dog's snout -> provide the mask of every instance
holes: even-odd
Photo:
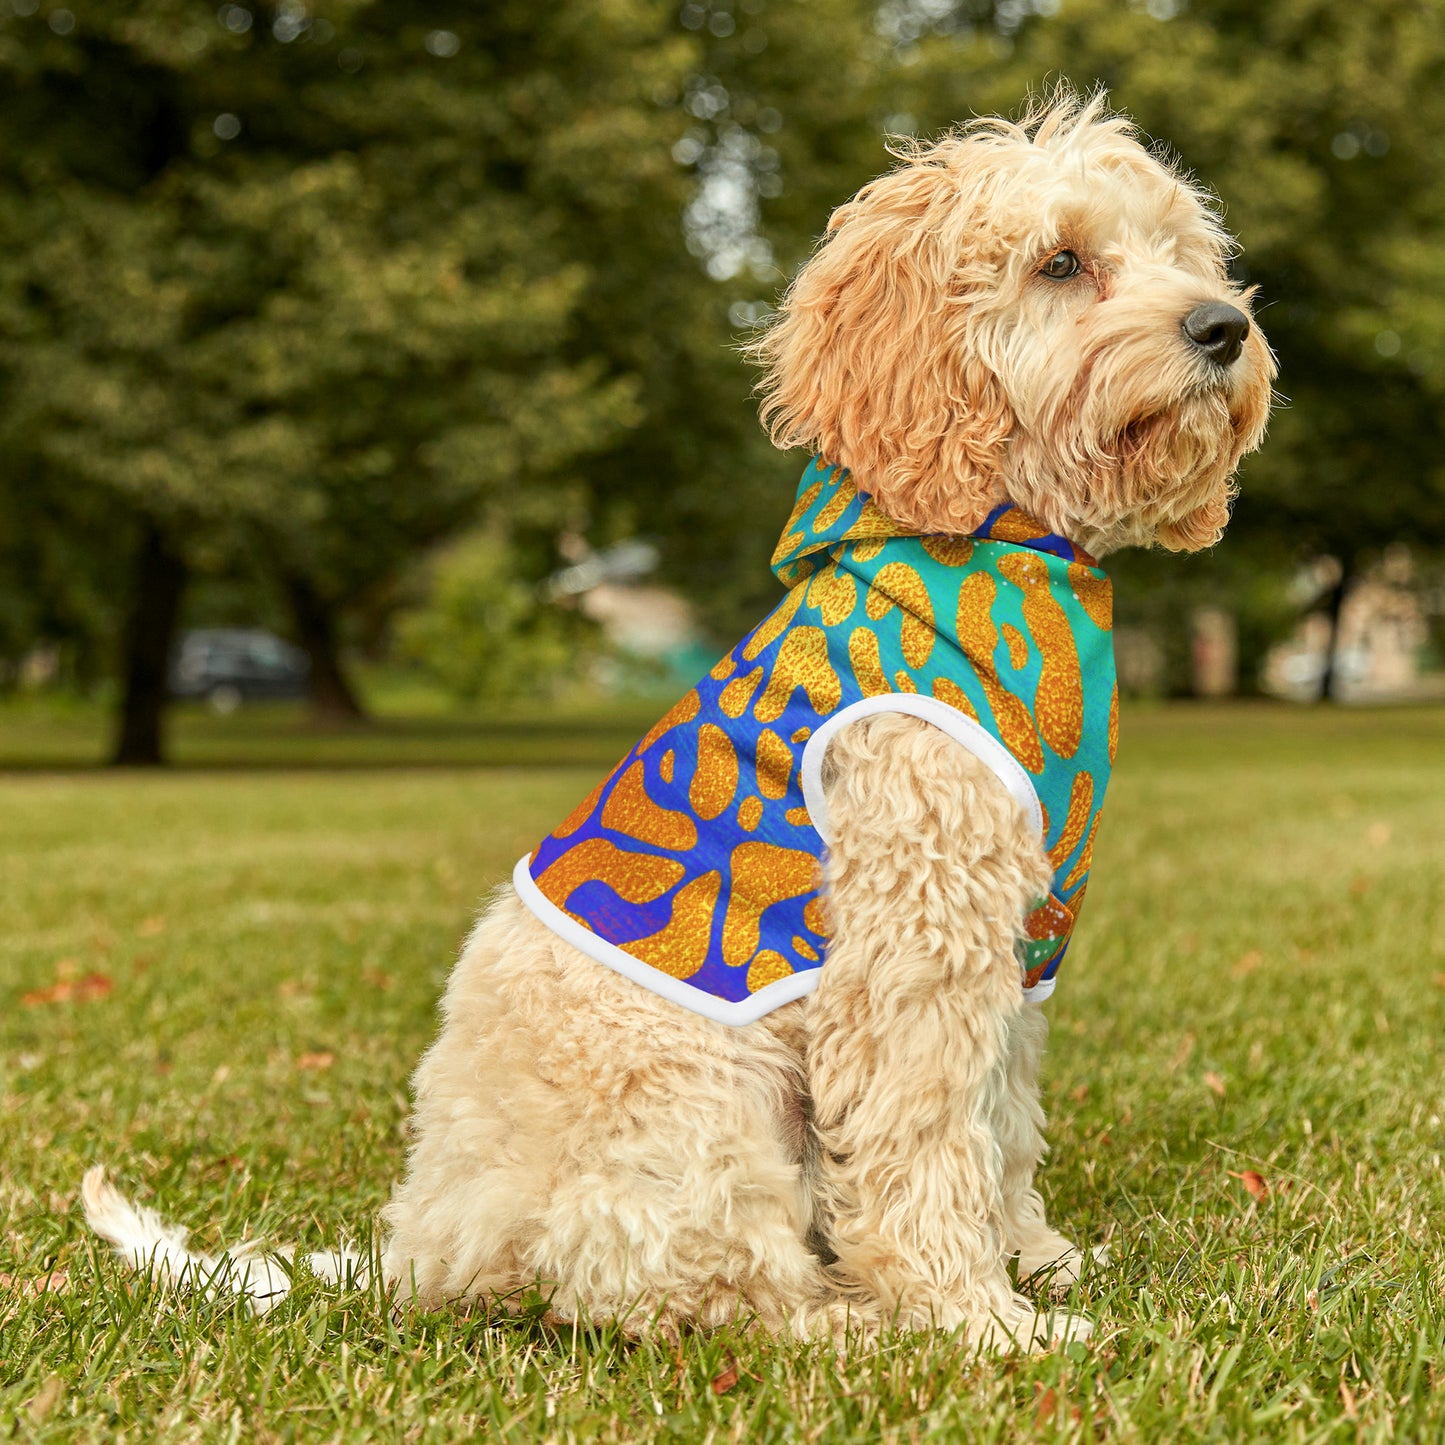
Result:
[[[1229,365],[1238,358],[1250,330],[1250,321],[1245,314],[1233,306],[1219,302],[1208,302],[1195,307],[1183,320],[1182,327],[1187,338],[1212,361],[1220,365]]]

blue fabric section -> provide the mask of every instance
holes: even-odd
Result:
[[[1079,560],[1082,554],[1068,539],[1058,534],[1044,533],[1031,539],[1026,543],[1031,549],[1043,551],[1068,561]],[[1005,502],[994,508],[975,535],[981,537],[992,537],[994,527],[1002,526],[1006,518],[1017,510],[1012,503]]]

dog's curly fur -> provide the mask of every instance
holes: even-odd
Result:
[[[778,446],[807,446],[845,464],[886,513],[922,531],[972,532],[1005,497],[1099,557],[1126,544],[1195,550],[1217,542],[1227,522],[1233,470],[1263,436],[1273,361],[1257,328],[1246,339],[1246,357],[1227,379],[1207,373],[1180,337],[1182,317],[1198,303],[1225,299],[1245,309],[1249,298],[1225,278],[1231,243],[1207,197],[1139,144],[1128,121],[1063,93],[1016,123],[985,118],[930,145],[910,144],[900,150],[904,162],[834,212],[825,241],[792,283],[775,324],[752,349],[766,371],[763,413]],[[1039,261],[1066,248],[1084,263],[1078,279],[1063,286],[1040,278]]]
[[[1045,1148],[1037,1082],[1046,1024],[1022,997],[1015,946],[1027,908],[1052,875],[1037,834],[992,771],[925,721],[887,713],[856,722],[833,742],[825,780],[834,830],[826,875],[833,939],[817,991],[741,1029],[715,1023],[659,998],[563,943],[503,888],[474,929],[444,996],[442,1031],[418,1068],[409,1171],[388,1206],[384,1273],[403,1292],[426,1304],[550,1289],[555,1317],[606,1319],[665,1334],[745,1317],[770,1330],[838,1339],[849,1328],[964,1326],[976,1345],[1039,1345],[1088,1332],[1081,1318],[1044,1318],[1011,1286],[1006,1262],[1073,1278],[1081,1255],[1047,1224],[1033,1175]],[[1264,433],[1274,361],[1256,328],[1231,366],[1212,364],[1182,334],[1182,318],[1201,302],[1249,303],[1225,274],[1230,244],[1209,201],[1102,104],[1059,93],[1015,123],[987,119],[900,153],[901,163],[840,208],[754,350],[765,371],[763,413],[779,446],[806,446],[845,466],[885,512],[922,532],[970,533],[1005,496],[1098,555],[1123,545],[1209,546],[1226,524],[1233,469]],[[1082,264],[1072,280],[1049,280],[1039,267],[1066,247]]]
[[[558,1315],[620,1318],[665,1331],[749,1314],[770,1329],[833,1333],[841,1323],[967,1326],[987,1342],[1082,1331],[1078,1321],[1036,1323],[1034,1307],[1011,1290],[1005,1262],[1076,1272],[1079,1253],[1047,1225],[1033,1175],[1044,1147],[1037,1084],[1044,1018],[1022,1000],[1014,949],[1022,917],[1051,874],[1037,838],[992,772],[925,722],[886,714],[855,723],[830,750],[828,894],[834,937],[817,992],[739,1030],[683,1012],[572,950],[505,894],[478,924],[447,994],[443,1032],[417,1072],[416,1138],[407,1178],[388,1207],[387,1271],[429,1302],[551,1280]],[[1060,95],[1018,124],[985,119],[931,145],[905,148],[901,164],[841,207],[754,352],[765,368],[763,413],[779,446],[806,446],[845,466],[885,512],[923,532],[971,532],[1004,496],[1097,553],[1140,541],[1190,549],[1214,542],[1226,524],[1233,469],[1264,431],[1273,365],[1257,329],[1230,368],[1205,363],[1180,331],[1184,315],[1205,301],[1248,302],[1225,277],[1229,241],[1208,201],[1102,106]],[[1066,246],[1081,258],[1080,276],[1062,285],[1039,275],[1040,262]]]
[[[1070,1246],[1045,1227],[1031,1174],[1042,1145],[1034,1088],[1042,1014],[1024,1007],[1012,950],[1019,922],[1052,873],[1024,816],[990,771],[934,728],[885,714],[850,730],[831,753],[829,893],[835,937],[818,991],[742,1029],[715,1023],[668,1003],[590,960],[547,930],[506,890],[479,923],[446,992],[443,1031],[416,1073],[415,1139],[408,1176],[385,1212],[391,1230],[384,1268],[428,1303],[551,1282],[558,1317],[617,1318],[672,1334],[686,1321],[715,1324],[750,1314],[767,1327],[809,1334],[885,1324],[1033,1323],[1034,1307],[1014,1298],[1004,1269],[1008,1253],[1022,1249],[1035,1267],[1067,1255]]]

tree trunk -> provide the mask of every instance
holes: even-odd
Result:
[[[1340,560],[1340,575],[1329,596],[1326,611],[1329,623],[1329,634],[1321,677],[1319,702],[1334,701],[1338,683],[1338,659],[1340,640],[1340,625],[1343,605],[1354,576],[1354,558],[1343,556]]]
[[[157,766],[163,763],[163,719],[168,696],[168,670],[187,573],[186,564],[155,524],[148,522],[138,550],[129,611],[125,624],[122,643],[123,691],[117,738],[111,761],[116,766]]]
[[[331,724],[363,722],[366,714],[340,662],[333,609],[304,576],[289,573],[284,579],[297,639],[310,661],[308,689],[313,716],[319,721]]]

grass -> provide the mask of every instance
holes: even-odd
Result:
[[[338,741],[304,732],[286,714],[186,723],[178,750],[195,768],[158,777],[39,769],[0,778],[0,1438],[101,1441],[784,1440],[1434,1441],[1445,1438],[1445,1090],[1445,713],[1242,708],[1129,710],[1085,922],[1057,997],[1046,1091],[1055,1151],[1043,1185],[1063,1229],[1114,1249],[1078,1292],[1100,1327],[1091,1345],[1035,1359],[978,1362],[952,1337],[907,1337],[840,1364],[828,1350],[722,1335],[669,1349],[454,1312],[396,1317],[369,1291],[331,1291],[306,1278],[275,1313],[258,1321],[227,1304],[168,1299],[127,1275],[85,1238],[75,1207],[84,1166],[105,1159],[135,1196],[192,1225],[203,1247],[250,1232],[317,1246],[367,1228],[403,1160],[407,1072],[433,1030],[435,998],[478,898],[632,740],[639,718],[595,715],[461,728],[436,721]],[[76,749],[34,744],[34,720],[0,720],[0,757],[79,763]]]
[[[460,714],[435,690],[386,675],[365,678],[371,726],[327,730],[311,725],[301,703],[252,704],[229,716],[218,715],[202,704],[173,705],[167,725],[167,757],[175,767],[236,769],[290,767],[341,769],[575,764],[603,770],[662,712],[673,697],[622,703],[600,703],[584,695],[549,708],[544,716],[516,705]],[[85,701],[34,695],[0,706],[0,771],[91,770],[108,758],[112,722],[104,709]]]

